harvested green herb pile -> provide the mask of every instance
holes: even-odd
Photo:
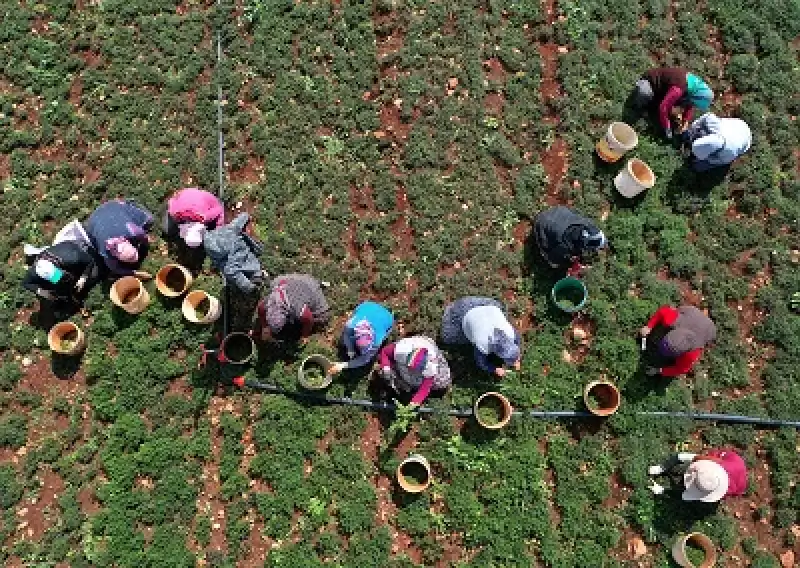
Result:
[[[480,402],[477,409],[477,416],[480,422],[489,425],[495,425],[501,422],[504,416],[504,408],[502,402],[495,397],[487,397]]]
[[[686,555],[689,560],[693,565],[698,567],[702,565],[702,564],[705,559],[705,551],[701,547],[694,545],[690,542],[686,546]]]
[[[317,364],[312,363],[306,365],[303,375],[306,383],[312,387],[318,387],[323,385],[327,379],[327,374],[325,369],[321,366]]]
[[[210,302],[208,298],[203,298],[194,308],[196,319],[200,320],[204,319],[208,314],[211,307]]]

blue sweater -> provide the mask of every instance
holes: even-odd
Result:
[[[345,364],[345,368],[356,368],[366,365],[376,356],[381,345],[387,337],[393,326],[394,320],[393,316],[389,310],[380,304],[368,301],[360,304],[346,323],[342,339],[349,354],[357,351],[355,344],[354,328],[359,322],[366,320],[371,324],[374,333],[373,342],[369,347]]]
[[[128,200],[112,200],[101,205],[93,212],[84,225],[87,233],[93,245],[102,257],[110,271],[115,275],[123,276],[132,274],[135,267],[140,264],[147,249],[147,237],[146,233],[153,221],[152,213]],[[110,238],[125,237],[139,252],[140,258],[134,267],[120,261],[111,255],[106,247],[106,243]]]

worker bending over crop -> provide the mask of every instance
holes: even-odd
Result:
[[[42,312],[51,312],[59,318],[68,317],[80,307],[91,289],[103,276],[103,263],[81,224],[77,221],[72,221],[57,234],[51,246],[42,248],[25,245],[24,250],[29,267],[22,282],[22,287],[37,295],[42,302]]]
[[[473,344],[475,361],[479,368],[502,378],[506,372],[505,366],[510,366],[519,371],[520,366],[520,337],[507,318],[502,304],[494,299],[482,297],[464,297],[447,306],[443,314],[441,337],[444,344]],[[491,358],[498,359],[496,365]]]
[[[240,213],[232,222],[207,232],[203,239],[204,248],[214,267],[220,270],[226,282],[239,292],[245,294],[252,294],[258,291],[267,278],[267,274],[262,268],[259,257],[263,251],[263,245],[245,232],[250,220],[248,213]]]
[[[323,326],[330,320],[330,310],[319,281],[307,274],[285,274],[277,277],[272,281],[270,295],[258,302],[257,309],[256,337],[266,340],[272,337],[286,337],[296,330],[302,338],[310,336],[315,325]]]
[[[98,207],[90,216],[84,225],[90,241],[101,257],[112,276],[122,276],[135,275],[142,278],[150,278],[149,273],[138,270],[148,251],[149,243],[147,233],[153,222],[152,213],[130,200],[119,199],[106,202]]]
[[[666,475],[672,480],[675,488],[683,486],[682,499],[686,501],[696,501],[715,503],[728,496],[736,496],[744,493],[748,485],[748,473],[743,459],[734,450],[725,449],[721,450],[709,450],[699,455],[691,453],[678,453],[670,457],[664,464],[650,466],[648,473],[652,476]],[[666,488],[653,480],[649,488],[656,494],[662,494]]]
[[[727,166],[750,149],[752,142],[751,130],[745,121],[737,118],[720,118],[712,113],[708,113],[695,120],[682,135],[682,142],[687,145],[691,153],[691,168],[698,172],[704,172],[715,168]]]
[[[393,391],[400,393],[414,393],[411,399],[411,404],[419,405],[424,402],[432,390],[444,390],[451,385],[451,375],[449,366],[445,358],[432,339],[424,336],[412,336],[386,346],[379,352],[378,359],[380,367],[379,375]]]
[[[224,208],[222,202],[211,193],[197,188],[185,188],[178,191],[169,199],[163,225],[164,234],[168,239],[175,240],[179,238],[190,248],[196,248],[202,245],[206,231],[213,230],[224,224]]]
[[[646,371],[648,375],[660,374],[666,377],[672,377],[688,373],[701,355],[704,347],[713,342],[716,336],[716,327],[712,320],[700,310],[693,306],[686,305],[676,309],[670,306],[661,306],[640,331],[643,340],[642,345],[648,356],[649,365]]]
[[[593,221],[564,206],[557,206],[541,212],[536,216],[534,227],[534,238],[540,253],[548,264],[554,268],[567,266],[575,262],[579,262],[582,258],[607,246],[607,240],[603,232],[597,227]]]
[[[388,336],[394,324],[393,314],[383,305],[369,301],[359,304],[345,324],[341,340],[349,361],[335,363],[328,372],[335,374],[345,369],[352,369],[362,367],[372,361],[376,356],[381,346]]]
[[[673,107],[682,107],[682,124],[679,128],[679,132],[691,122],[695,108],[702,112],[706,111],[710,106],[713,100],[713,92],[703,79],[681,67],[662,67],[650,69],[636,83],[633,95],[634,105],[640,108],[656,105],[658,110],[658,117],[659,123],[668,139],[673,138],[673,130],[670,117]]]

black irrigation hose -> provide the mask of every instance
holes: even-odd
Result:
[[[233,378],[233,384],[239,387],[246,387],[265,392],[284,395],[288,397],[328,405],[345,405],[359,407],[378,412],[393,412],[397,409],[396,405],[389,403],[378,403],[364,399],[355,399],[347,397],[328,397],[316,394],[289,390],[279,386],[241,377]],[[684,418],[703,421],[713,421],[734,424],[747,424],[766,427],[791,427],[800,429],[800,421],[785,420],[737,415],[710,413],[700,413],[681,411],[637,411],[637,416],[644,416],[674,418]],[[522,411],[517,410],[512,413],[516,416],[544,419],[573,418],[599,418],[588,412],[564,410],[560,411],[542,411],[538,410]],[[474,415],[472,408],[466,409],[451,408],[446,410],[429,407],[419,407],[416,411],[422,414],[446,414],[452,416],[466,418]]]
[[[671,411],[648,411],[646,412],[639,412],[640,415],[674,418],[687,418],[701,420],[706,420],[724,422],[738,424],[749,424],[762,426],[783,427],[791,427],[800,429],[800,421],[790,420],[783,420],[768,418],[711,413],[702,413]]]
[[[223,112],[222,108],[224,99],[221,74],[222,68],[222,56],[223,56],[221,31],[218,26],[216,31],[217,49],[217,131],[218,153],[218,198],[224,203],[225,190],[224,177],[224,148],[223,125]],[[229,288],[223,278],[223,337],[226,337],[230,331],[230,323],[229,318],[231,301]],[[221,0],[217,0],[217,9],[221,8]]]

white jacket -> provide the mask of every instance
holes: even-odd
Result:
[[[752,136],[749,126],[743,120],[735,118],[720,118],[712,113],[708,113],[693,122],[690,128],[690,139],[692,143],[692,154],[699,160],[704,160],[713,165],[727,165],[748,151],[752,142]]]

